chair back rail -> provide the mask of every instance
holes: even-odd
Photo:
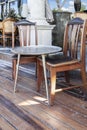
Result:
[[[26,20],[23,20],[23,22],[20,22],[20,21],[16,23],[15,24],[16,27],[18,27],[19,39],[20,43],[19,41],[21,47],[22,46],[30,46],[32,42],[34,45],[34,42],[36,46],[38,42],[37,39],[37,30],[36,23],[31,22]],[[12,47],[14,47],[14,40],[13,41],[13,43]],[[14,39],[14,34],[13,33],[13,40]],[[33,38],[33,43],[32,41]]]

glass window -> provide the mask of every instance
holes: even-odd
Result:
[[[9,9],[14,9],[16,13],[20,15],[21,10],[20,12],[21,2],[21,0],[0,0],[0,19],[4,19],[5,16],[6,18],[7,13],[11,10]]]
[[[0,19],[3,19],[4,17],[5,9],[6,11],[5,3],[1,3],[3,4],[0,4]]]
[[[19,14],[18,9],[18,0],[17,0],[10,2],[9,0],[9,10],[12,9],[14,9],[17,14]]]

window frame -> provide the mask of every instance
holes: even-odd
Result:
[[[19,0],[8,0],[8,2],[7,3],[5,1],[0,2],[0,19],[2,19],[3,20],[7,14],[10,10],[11,8],[10,5],[12,2],[19,2]],[[20,2],[20,5],[18,5],[16,7],[18,9],[16,10],[17,12],[16,13],[20,15],[20,12],[22,12],[20,11],[20,7],[21,7],[21,2]],[[19,3],[16,3],[19,4]],[[20,6],[18,7],[18,6]],[[16,9],[14,8],[14,9]],[[6,13],[6,14],[5,14]]]

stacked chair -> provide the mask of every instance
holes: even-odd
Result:
[[[16,21],[16,20],[12,18],[8,18],[4,20],[3,20],[2,24],[3,28],[2,32],[3,46],[3,47],[7,46],[7,44],[11,43],[10,47],[11,45],[12,47],[12,41],[13,43],[12,38],[12,34],[13,28],[12,30],[13,26],[13,25]],[[17,31],[16,27],[14,27],[14,33],[13,31],[14,35],[14,39],[16,39]],[[11,42],[10,43],[10,41],[11,41]]]

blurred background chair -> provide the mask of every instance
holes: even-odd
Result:
[[[51,56],[46,57],[46,67],[47,69],[50,73],[50,104],[53,105],[55,97],[55,93],[58,92],[60,92],[64,90],[72,89],[76,87],[81,87],[78,84],[78,83],[75,85],[71,85],[70,82],[69,73],[67,73],[71,70],[80,69],[81,73],[82,80],[83,82],[82,87],[83,85],[82,90],[87,93],[87,85],[86,78],[85,61],[85,50],[86,36],[87,20],[85,22],[81,19],[79,18],[75,18],[66,25],[64,36],[63,50],[63,54],[53,55],[49,55]],[[59,87],[61,86],[56,87],[56,78],[57,72],[64,72],[66,81],[67,82],[69,86],[68,86],[64,88]],[[38,90],[39,92],[40,88],[43,78],[41,71],[43,71],[42,65],[42,61],[39,57],[38,59],[37,62],[38,72],[37,70],[38,86]]]
[[[19,39],[19,46],[29,46],[33,44],[33,45],[37,45],[38,44],[37,37],[37,28],[36,23],[25,20],[20,20],[22,21],[19,21],[15,23],[14,22],[14,27],[15,25],[18,29]],[[20,58],[20,64],[32,63],[36,63],[37,61],[36,56],[26,56],[22,55]],[[13,68],[12,66],[13,70],[12,68],[13,72],[12,70],[13,79],[15,79],[16,69],[17,60],[17,56],[15,56],[12,61],[12,64]],[[12,46],[14,49],[15,45],[14,39],[15,37],[14,36],[14,32],[13,30],[13,34],[12,37],[13,41],[12,44],[13,42]],[[33,37],[32,39],[32,35],[33,33]],[[33,42],[32,40],[33,38]]]
[[[16,20],[12,18],[8,18],[4,20],[3,20],[2,24],[3,26],[3,30],[2,34],[3,40],[3,45],[4,47],[11,44],[12,47],[12,31],[13,23],[17,21]],[[14,36],[16,36],[17,31],[15,26],[14,28]],[[14,39],[16,39],[15,37]]]

